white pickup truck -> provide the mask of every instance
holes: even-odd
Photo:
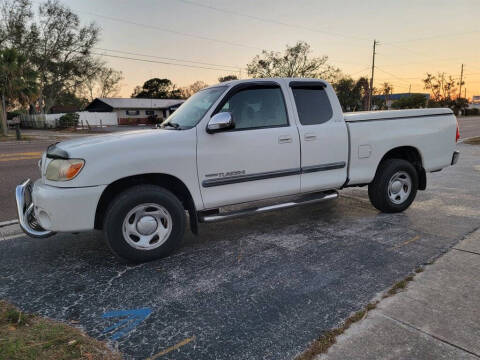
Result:
[[[338,196],[337,190],[347,187],[368,185],[368,192],[372,205],[384,212],[401,212],[410,206],[418,190],[426,189],[426,172],[434,172],[456,163],[459,154],[455,149],[459,134],[456,119],[450,109],[429,109],[364,112],[344,114],[331,84],[317,79],[276,78],[233,81],[220,84],[201,90],[189,99],[158,128],[81,138],[50,145],[40,161],[41,177],[32,185],[29,179],[16,188],[19,221],[26,234],[35,237],[46,237],[58,232],[76,232],[101,228],[112,251],[122,259],[135,262],[147,261],[167,255],[179,245],[184,233],[188,216],[191,229],[196,234],[198,222],[210,222],[331,199]],[[228,212],[225,207],[235,204],[249,204]],[[252,206],[253,202],[269,199],[268,205]]]

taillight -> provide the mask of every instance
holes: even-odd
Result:
[[[456,141],[457,143],[460,138],[460,134],[459,129],[458,122],[457,120],[456,133]]]

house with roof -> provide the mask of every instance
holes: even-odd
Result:
[[[89,112],[116,112],[119,125],[128,125],[149,124],[161,122],[177,109],[185,100],[177,99],[158,99],[136,98],[96,98],[91,103],[86,106],[85,110]]]

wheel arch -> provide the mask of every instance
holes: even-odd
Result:
[[[160,173],[146,173],[125,177],[117,180],[108,185],[103,191],[96,208],[95,221],[94,225],[95,229],[102,229],[104,217],[109,204],[117,194],[133,186],[145,184],[154,185],[158,185],[172,192],[180,201],[189,214],[191,231],[196,235],[198,232],[198,223],[196,207],[192,196],[188,188],[183,181],[172,175]]]
[[[420,151],[416,147],[412,146],[401,146],[390,149],[382,158],[377,166],[377,170],[380,165],[384,160],[389,159],[402,159],[410,162],[414,166],[417,171],[419,182],[419,190],[426,190],[426,172],[423,166],[423,159]]]

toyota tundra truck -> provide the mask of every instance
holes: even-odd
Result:
[[[331,85],[319,79],[276,78],[231,81],[206,88],[193,95],[157,128],[80,138],[50,145],[39,162],[41,178],[32,183],[29,179],[15,189],[19,222],[25,233],[33,237],[47,237],[59,232],[77,232],[97,229],[102,231],[111,251],[121,259],[132,262],[150,261],[167,255],[180,245],[188,220],[192,233],[198,233],[198,224],[230,219],[241,216],[320,202],[338,197],[338,190],[354,186],[368,186],[368,195],[373,206],[382,212],[393,213],[404,211],[413,201],[418,190],[426,190],[428,172],[435,172],[456,163],[459,155],[455,149],[459,136],[458,125],[452,110],[444,108],[344,113]]]

